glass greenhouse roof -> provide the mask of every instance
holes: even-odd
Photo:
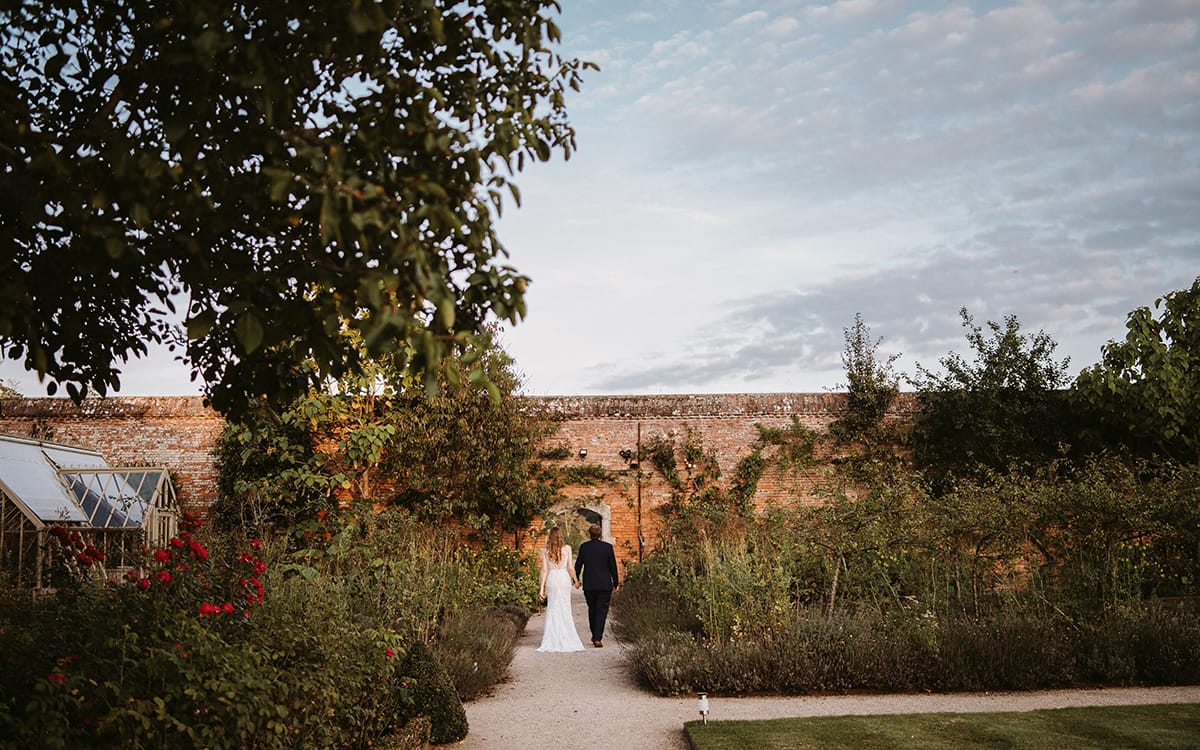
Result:
[[[44,524],[86,525],[95,528],[121,529],[142,527],[168,473],[162,468],[112,468],[98,452],[64,445],[0,434],[0,489]]]
[[[99,453],[73,447],[9,436],[0,436],[0,484],[8,495],[25,506],[31,514],[44,523],[86,524],[89,519],[67,491],[59,477],[58,468],[64,466],[109,469],[108,464]]]

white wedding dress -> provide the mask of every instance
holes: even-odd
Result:
[[[547,603],[542,642],[537,652],[564,652],[583,651],[584,647],[576,631],[571,603],[572,581],[570,570],[572,562],[570,546],[564,546],[561,561],[557,564],[550,561],[547,553],[543,550],[540,561],[547,571],[546,584]]]

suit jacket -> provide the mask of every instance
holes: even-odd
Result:
[[[581,544],[574,566],[577,576],[581,579],[583,591],[613,590],[619,586],[618,570],[613,546],[601,540],[591,540]]]

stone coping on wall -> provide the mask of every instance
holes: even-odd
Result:
[[[538,405],[549,417],[556,419],[664,417],[739,417],[805,415],[836,415],[845,410],[847,397],[845,393],[757,393],[751,394],[629,395],[595,396],[553,396],[527,397],[531,403]],[[915,408],[914,394],[899,394],[890,411],[895,414],[911,411]]]
[[[215,412],[205,405],[202,396],[114,396],[103,398],[85,398],[81,404],[75,404],[70,398],[56,397],[24,398],[0,398],[0,417],[11,418],[78,418],[82,417],[102,419],[143,418],[214,417]]]
[[[524,396],[529,402],[554,419],[663,417],[669,418],[708,417],[788,416],[793,414],[836,415],[845,409],[846,393],[744,393],[740,394],[706,394],[571,396]],[[0,398],[0,417],[51,418],[153,418],[210,417],[215,415],[200,396],[115,396],[106,398],[88,398],[78,405],[67,398]],[[901,393],[890,411],[897,413],[912,411],[915,404],[915,394]]]

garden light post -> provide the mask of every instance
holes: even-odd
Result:
[[[703,724],[707,725],[707,716],[709,712],[709,705],[707,695],[708,694],[700,691],[698,699],[698,710],[702,718]]]

